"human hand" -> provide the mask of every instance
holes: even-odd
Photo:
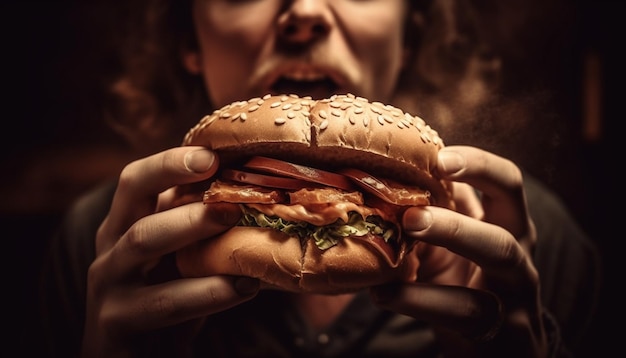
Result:
[[[204,316],[226,309],[252,298],[260,287],[255,279],[218,276],[182,279],[178,277],[172,253],[195,241],[211,237],[233,226],[239,218],[240,212],[236,205],[225,204],[205,205],[199,201],[181,204],[174,202],[173,187],[201,181],[213,175],[219,163],[213,153],[200,147],[181,147],[162,152],[129,164],[122,171],[109,213],[98,230],[96,241],[96,258],[90,267],[88,276],[87,307],[82,353],[84,357],[144,355],[148,352],[162,353],[171,351],[172,356],[184,356]]]
[[[538,274],[531,260],[531,252],[536,240],[534,225],[527,210],[521,172],[517,166],[510,161],[476,148],[463,146],[449,146],[440,151],[438,169],[443,178],[454,181],[454,196],[457,207],[457,212],[437,207],[415,207],[407,209],[403,217],[403,225],[406,235],[419,241],[418,251],[420,258],[419,283],[381,286],[372,290],[374,299],[383,307],[432,323],[446,356],[540,357],[547,355],[547,341],[542,319],[542,308],[540,303]],[[480,192],[479,198],[472,187]]]

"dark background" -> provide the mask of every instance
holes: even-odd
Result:
[[[95,185],[103,178],[113,176],[133,156],[113,135],[92,108],[99,95],[96,79],[109,60],[107,51],[111,45],[100,29],[115,25],[116,20],[105,1],[37,1],[5,2],[0,6],[2,62],[2,120],[0,162],[3,175],[0,181],[0,222],[5,230],[5,272],[4,289],[9,332],[16,334],[15,343],[29,345],[30,324],[35,317],[36,284],[39,266],[47,240],[68,204],[82,192]],[[600,356],[618,350],[619,328],[624,318],[622,307],[620,249],[624,236],[621,203],[623,196],[618,180],[622,174],[619,143],[623,140],[617,126],[623,118],[624,41],[625,5],[617,1],[555,1],[544,1],[545,7],[536,5],[536,11],[549,11],[539,33],[533,35],[534,47],[526,60],[508,71],[519,74],[537,74],[545,85],[557,94],[554,108],[563,124],[551,150],[550,163],[529,167],[561,196],[583,228],[591,235],[603,255],[604,271],[602,299],[584,355]],[[596,115],[587,113],[588,106],[595,103]]]

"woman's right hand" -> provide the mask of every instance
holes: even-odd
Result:
[[[204,317],[237,305],[254,297],[259,289],[258,281],[250,278],[219,276],[183,279],[178,276],[172,254],[177,250],[195,241],[211,237],[232,227],[240,217],[239,209],[232,204],[206,205],[197,201],[177,206],[173,204],[172,187],[205,180],[217,172],[218,158],[211,152],[201,147],[178,147],[129,163],[120,174],[118,186],[109,212],[99,229],[96,239],[96,258],[90,267],[88,276],[87,307],[82,353],[84,357],[113,356],[129,357],[157,351],[161,356],[165,351],[175,356],[185,356]]]

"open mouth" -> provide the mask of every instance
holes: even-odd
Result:
[[[277,74],[268,89],[275,94],[295,94],[301,97],[310,96],[315,99],[320,99],[327,98],[339,92],[343,89],[342,81],[342,76],[330,70],[308,65],[296,64]]]

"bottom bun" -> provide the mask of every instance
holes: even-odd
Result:
[[[299,239],[271,229],[251,227],[235,227],[216,237],[190,245],[177,253],[177,265],[182,277],[201,277],[219,274],[255,277],[271,287],[294,292],[333,294],[352,292],[371,286],[393,281],[412,281],[416,279],[419,262],[414,252],[407,253],[401,263],[395,268],[391,267],[378,251],[359,238],[345,238],[336,245],[326,250],[321,250],[309,239],[302,249]]]

